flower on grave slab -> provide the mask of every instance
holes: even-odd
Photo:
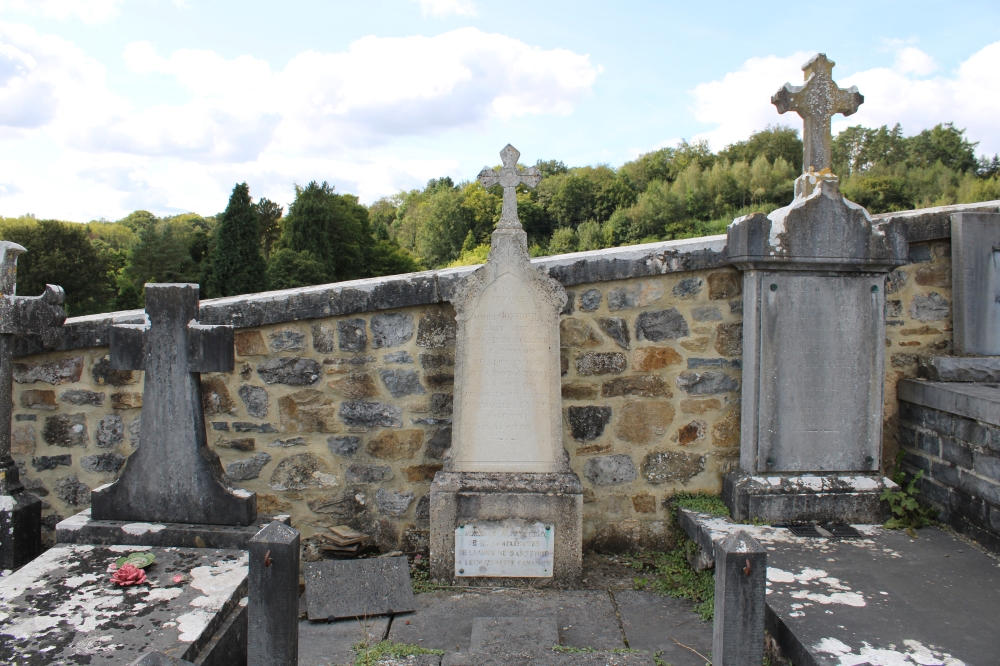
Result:
[[[111,581],[120,586],[124,586],[139,585],[147,582],[146,575],[143,570],[129,563],[124,563],[111,577]]]
[[[183,581],[185,577],[181,574],[175,574],[173,577],[173,582],[175,583],[179,583]]]

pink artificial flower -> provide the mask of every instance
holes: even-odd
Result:
[[[120,586],[126,586],[137,585],[145,583],[147,579],[144,571],[127,562],[113,574],[111,578],[112,582]]]

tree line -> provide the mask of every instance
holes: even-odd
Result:
[[[459,182],[445,177],[430,180],[423,189],[400,192],[366,206],[325,182],[298,186],[288,210],[265,197],[253,202],[247,183],[235,185],[225,211],[209,217],[191,213],[161,218],[140,209],[115,222],[101,220],[83,224],[31,217],[0,218],[0,239],[17,242],[30,250],[18,261],[18,292],[28,295],[41,293],[46,282],[64,286],[70,316],[143,307],[143,285],[149,282],[198,282],[204,299],[484,262],[488,252],[491,233],[500,217],[501,187],[484,188],[476,181]],[[705,142],[687,142],[647,153],[614,169],[608,165],[569,167],[557,159],[536,162],[544,177],[535,189],[518,186],[518,214],[528,235],[531,254],[537,256],[723,233],[734,217],[754,212],[769,212],[791,201],[794,179],[801,173],[802,143],[796,130],[777,125],[714,153]],[[876,128],[850,127],[833,139],[834,172],[841,176],[841,192],[875,213],[1000,198],[1000,158],[976,157],[976,144],[948,122],[908,137],[900,126]]]

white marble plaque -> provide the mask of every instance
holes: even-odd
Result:
[[[455,577],[553,577],[553,547],[554,525],[540,522],[531,523],[512,519],[503,521],[482,521],[459,526],[455,534]]]

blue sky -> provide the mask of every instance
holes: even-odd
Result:
[[[161,215],[192,211],[210,215],[224,208],[234,182],[248,181],[252,194],[288,204],[295,184],[324,179],[367,202],[443,175],[469,180],[510,141],[522,152],[522,162],[558,158],[572,165],[622,162],[680,139],[708,139],[717,149],[773,122],[802,126],[797,116],[778,116],[768,99],[785,81],[801,82],[800,64],[817,51],[836,61],[835,78],[843,85],[858,85],[867,102],[854,117],[836,120],[833,128],[901,122],[909,134],[946,120],[965,128],[984,154],[1000,153],[1000,2],[643,2],[427,0],[0,0],[0,216],[33,215],[75,220],[114,219],[140,207]]]

